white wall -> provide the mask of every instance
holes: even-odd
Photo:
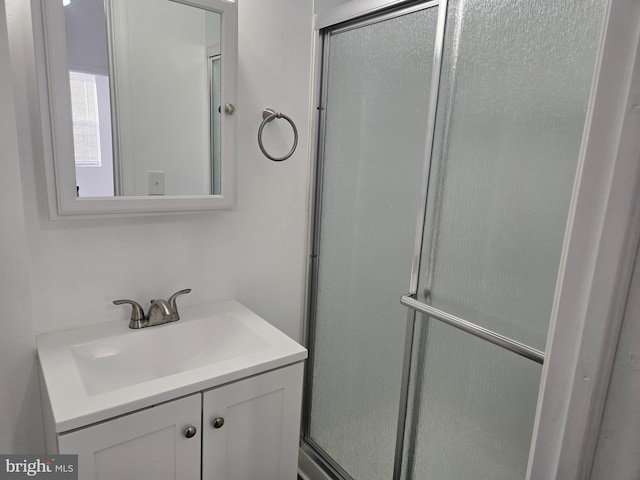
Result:
[[[599,437],[595,460],[591,480],[623,480],[640,478],[640,316],[640,255],[637,255],[636,261],[621,332]]]
[[[14,172],[8,213],[2,210],[4,224],[18,236],[10,244],[0,243],[0,252],[19,263],[12,269],[18,276],[8,276],[3,264],[1,282],[14,284],[10,300],[16,312],[1,317],[2,339],[10,344],[0,350],[3,382],[0,418],[33,419],[37,424],[22,442],[15,438],[16,432],[0,424],[0,452],[29,452],[43,449],[36,389],[33,385],[34,358],[32,332],[39,333],[111,320],[128,321],[129,311],[111,304],[112,299],[126,297],[143,301],[168,295],[187,286],[194,292],[178,301],[182,305],[236,298],[293,338],[300,340],[304,292],[309,164],[308,150],[310,85],[312,42],[312,0],[242,0],[239,4],[239,55],[237,121],[238,128],[237,153],[238,202],[236,211],[125,219],[50,222],[47,216],[38,110],[34,100],[33,48],[29,22],[19,21],[31,8],[25,0],[7,0],[20,154],[5,158],[3,141],[2,178],[6,168]],[[296,121],[301,138],[296,152],[287,162],[273,163],[262,156],[255,140],[263,106],[278,108]],[[287,149],[284,127],[276,126],[270,133],[275,147],[282,129],[282,150]],[[0,72],[5,72],[6,54],[0,49]],[[19,235],[23,211],[27,234]],[[10,97],[2,87],[2,110]],[[12,376],[5,380],[4,367],[11,364]],[[17,177],[18,164],[22,175],[22,198]],[[2,125],[2,136],[16,129]],[[18,327],[17,318],[24,318],[25,325]],[[17,311],[23,302],[26,306],[24,314]],[[4,335],[18,329],[21,335]],[[12,215],[8,224],[3,215]],[[13,388],[3,388],[10,381]]]
[[[4,20],[5,5],[4,0],[0,0],[0,194],[0,304],[1,308],[0,323],[0,423],[0,453],[39,451],[43,448],[42,425],[39,403],[38,376],[32,355],[34,342],[31,303],[30,276],[20,177],[16,124],[9,65],[9,54],[6,24]]]

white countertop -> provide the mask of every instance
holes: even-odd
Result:
[[[61,433],[197,392],[301,361],[307,358],[307,350],[238,302],[232,300],[213,304],[193,307],[180,307],[180,321],[136,330],[129,329],[127,321],[116,321],[41,335],[36,340],[43,382],[51,407],[56,432]]]

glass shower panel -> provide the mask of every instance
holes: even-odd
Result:
[[[541,365],[439,322],[422,317],[418,322],[426,349],[420,367],[414,370],[414,391],[410,401],[415,408],[407,423],[403,478],[413,479],[464,480],[516,480],[525,478],[530,444],[536,409],[541,371]]]
[[[449,2],[438,107],[419,286],[416,299],[540,350],[544,350],[572,189],[578,160],[605,9],[606,0],[565,0],[558,2],[523,0],[459,0]]]
[[[448,5],[442,69],[417,300],[543,351],[545,346],[568,211],[575,176],[604,15],[606,0],[570,0],[559,2],[521,0],[451,0]],[[404,466],[404,478],[452,480],[516,480],[525,478],[541,371],[540,365],[431,319],[422,319],[414,348]]]
[[[427,141],[427,117],[438,8],[432,7],[384,20],[330,33],[326,80],[326,113],[317,279],[310,430],[307,439],[325,452],[351,476],[358,479],[392,478],[400,397],[407,310],[399,304],[399,294],[409,288],[416,224],[420,202]]]

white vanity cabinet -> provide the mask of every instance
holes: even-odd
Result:
[[[306,349],[237,301],[228,301],[182,308],[180,320],[149,328],[131,329],[121,320],[39,335],[36,340],[41,376],[41,389],[47,453],[79,454],[79,479],[84,480],[296,480],[304,360],[308,357]]]
[[[202,480],[295,480],[297,476],[298,450],[301,407],[302,377],[303,369],[301,364],[270,372],[203,393],[202,465],[203,471]]]
[[[200,480],[200,427],[192,438],[186,438],[183,434],[183,430],[190,425],[200,426],[201,418],[201,394],[195,394],[188,397],[176,400],[123,416],[66,434],[58,435],[58,453],[78,454],[79,478],[85,480],[124,480],[128,479],[145,480]]]
[[[274,370],[109,420],[95,425],[58,435],[58,453],[79,453],[79,478],[86,480],[197,480],[295,480],[297,476],[297,451],[300,421],[303,363],[296,364]],[[196,426],[196,433],[189,438],[185,429]]]

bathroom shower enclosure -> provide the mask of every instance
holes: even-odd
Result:
[[[548,371],[550,337],[562,329],[549,324],[561,302],[559,276],[570,261],[572,238],[569,225],[576,220],[576,196],[585,162],[602,55],[613,2],[605,0],[572,0],[554,3],[535,0],[442,0],[427,2],[396,2],[393,8],[373,8],[389,2],[353,2],[315,20],[322,41],[314,215],[308,296],[307,339],[309,350],[302,438],[302,472],[322,472],[323,478],[370,479],[509,480],[546,477],[536,467],[536,444],[554,428],[544,429],[546,407],[563,396],[561,387],[550,400],[539,394],[557,373]]]

